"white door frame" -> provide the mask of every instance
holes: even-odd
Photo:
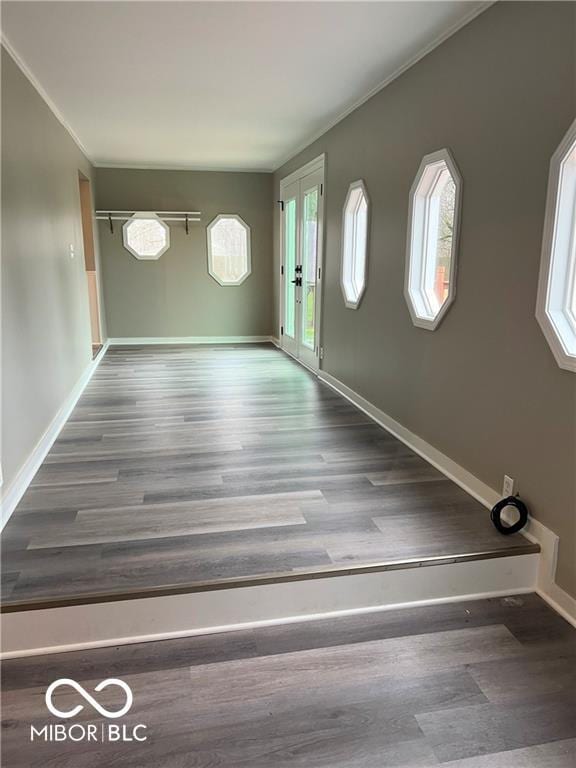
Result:
[[[301,359],[291,346],[285,343],[283,331],[285,312],[285,279],[291,278],[284,268],[285,261],[284,216],[281,211],[280,238],[279,313],[278,338],[282,349],[293,356],[306,366],[316,371],[321,368],[322,346],[322,287],[324,275],[324,220],[325,182],[325,154],[322,154],[287,176],[280,181],[280,199],[283,211],[284,191],[295,182],[299,182],[307,176],[319,170],[322,174],[321,191],[318,202],[318,228],[315,321],[316,336],[314,353],[305,359]],[[299,215],[297,241],[299,249],[301,238],[301,218]]]

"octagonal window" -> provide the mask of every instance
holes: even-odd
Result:
[[[132,255],[141,260],[157,260],[170,246],[170,234],[168,226],[154,213],[148,212],[136,212],[123,226],[123,242],[125,247]]]
[[[363,181],[359,180],[350,185],[344,205],[343,215],[342,249],[341,272],[341,285],[346,307],[355,309],[359,306],[366,284],[368,238],[369,216],[369,200],[366,188]]]
[[[449,151],[444,149],[424,157],[410,191],[405,295],[414,325],[434,331],[455,298],[455,283],[459,217],[461,194],[461,176]]]
[[[208,272],[221,286],[232,286],[241,284],[251,273],[251,257],[250,228],[241,217],[235,214],[219,214],[210,224],[207,229],[208,251]]]
[[[549,178],[537,304],[537,317],[559,366],[568,370],[576,371],[576,120],[559,146],[551,161]]]

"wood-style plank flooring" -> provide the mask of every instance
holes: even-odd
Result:
[[[14,768],[287,768],[433,768],[573,768],[576,763],[576,631],[533,594],[514,597],[431,606],[159,642],[12,660],[3,663],[2,764]],[[135,701],[129,713],[118,721],[130,727],[140,722],[147,725],[148,740],[143,743],[30,743],[30,726],[60,722],[47,712],[44,699],[47,686],[61,677],[77,680],[88,692],[104,679],[117,676],[131,687]],[[72,690],[60,689],[55,703],[65,710],[84,703],[85,709],[69,722],[100,725],[103,719]],[[111,688],[96,695],[100,704],[116,710],[124,703]]]
[[[493,529],[486,509],[361,412],[272,345],[109,348],[69,420],[2,534],[3,603],[7,605],[37,600],[74,597],[253,576],[320,571],[342,566],[486,551],[521,550],[532,547],[521,535],[503,537]]]

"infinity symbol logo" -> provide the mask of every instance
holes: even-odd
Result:
[[[113,678],[107,679],[99,683],[95,688],[95,692],[99,692],[111,685],[119,686],[126,694],[126,701],[123,707],[116,712],[107,710],[103,707],[80,685],[73,679],[62,678],[53,682],[48,688],[45,695],[46,705],[50,712],[54,715],[61,718],[71,718],[78,714],[84,707],[81,703],[67,711],[63,711],[56,708],[52,701],[52,697],[55,690],[62,686],[69,686],[75,690],[101,715],[108,718],[119,718],[129,711],[133,702],[133,695],[131,689],[126,683],[119,679]]]

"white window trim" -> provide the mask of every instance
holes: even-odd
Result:
[[[170,230],[167,224],[154,212],[148,212],[140,211],[134,213],[123,225],[122,230],[124,247],[138,260],[152,261],[157,260],[170,248]],[[164,230],[166,235],[166,244],[157,254],[152,256],[146,255],[141,255],[134,250],[128,243],[128,229],[130,225],[135,219],[153,219],[157,220]]]
[[[251,228],[240,215],[229,213],[220,213],[212,220],[207,227],[207,250],[208,272],[211,277],[222,287],[236,287],[242,284],[250,275],[252,271],[251,256]],[[211,231],[221,219],[235,219],[243,226],[246,232],[247,244],[247,270],[243,276],[237,281],[223,281],[212,269],[212,256]]]
[[[454,301],[456,294],[456,282],[462,200],[462,177],[457,165],[449,149],[444,148],[423,157],[410,190],[407,236],[404,294],[413,324],[417,327],[432,331],[436,329],[439,325]],[[433,319],[420,317],[416,310],[410,288],[413,272],[415,276],[415,281],[421,284],[420,292],[424,303],[432,310],[428,296],[423,286],[424,271],[422,261],[415,262],[413,258],[413,242],[415,230],[424,231],[429,219],[427,205],[419,211],[415,211],[414,203],[418,186],[427,167],[440,162],[444,162],[448,168],[455,184],[455,203],[448,292],[447,298],[437,314]],[[427,243],[429,238],[423,237],[423,244]]]
[[[347,193],[342,211],[341,249],[340,280],[341,289],[346,307],[350,309],[358,309],[366,290],[368,278],[368,265],[370,245],[371,211],[371,201],[364,181],[360,179],[350,184]],[[347,296],[345,287],[344,272],[344,255],[346,223],[346,213],[350,196],[355,189],[361,189],[365,198],[367,205],[366,241],[365,252],[364,275],[363,286],[355,301],[351,301]]]
[[[558,364],[563,369],[576,372],[576,329],[571,322],[573,314],[567,309],[548,309],[553,288],[552,273],[555,246],[558,234],[558,205],[563,161],[576,140],[576,119],[566,133],[551,159],[549,173],[540,267],[536,308],[536,317]],[[572,271],[564,288],[568,292],[570,281],[575,279],[576,263],[569,264],[565,266]],[[574,238],[576,234],[572,233],[572,243],[568,250],[572,252],[571,260],[576,261]],[[568,293],[558,302],[566,307]],[[572,345],[567,346],[565,337],[570,337],[574,340]]]

